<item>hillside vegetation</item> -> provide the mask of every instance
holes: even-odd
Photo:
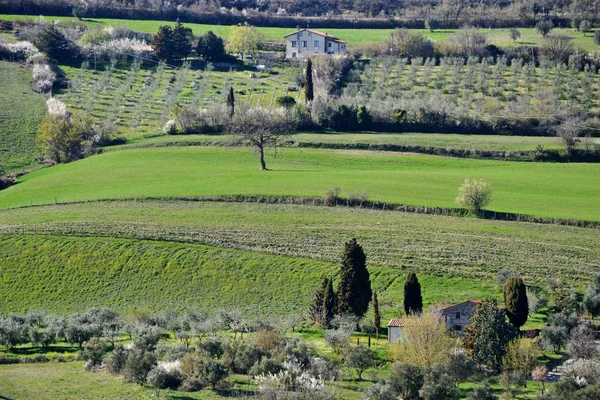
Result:
[[[37,130],[45,111],[44,97],[31,91],[29,87],[32,71],[29,65],[0,61],[0,105],[0,164],[7,172],[11,172],[30,167],[35,165],[34,157],[40,155],[36,139]]]
[[[19,180],[19,184],[0,192],[0,204],[2,208],[54,202],[102,198],[197,196],[206,195],[259,195],[324,196],[328,188],[338,187],[343,190],[342,197],[353,191],[367,192],[370,199],[423,206],[455,207],[455,199],[459,185],[467,178],[484,178],[495,191],[489,209],[547,217],[600,220],[597,199],[600,191],[598,164],[568,164],[524,163],[460,159],[379,152],[310,150],[306,149],[289,149],[270,151],[267,158],[269,172],[259,171],[259,160],[246,148],[160,148],[106,153],[68,164],[63,164],[26,175]]]

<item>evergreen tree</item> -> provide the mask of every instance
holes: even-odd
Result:
[[[376,337],[378,338],[379,331],[381,328],[381,317],[380,313],[379,308],[377,293],[373,292],[372,304],[373,310],[373,323],[376,329]]]
[[[307,103],[312,102],[314,98],[314,85],[313,81],[312,62],[311,58],[308,58],[307,63],[305,81],[305,99]]]
[[[174,47],[173,52],[173,58],[178,59],[182,59],[188,57],[191,53],[192,47],[191,43],[191,39],[193,35],[191,29],[184,27],[180,22],[178,18],[175,26],[173,29],[173,43]]]
[[[335,294],[333,290],[333,283],[332,279],[328,279],[327,285],[325,289],[324,294],[322,310],[322,326],[325,328],[329,328],[331,321],[335,315],[336,307],[336,299]]]
[[[366,267],[366,256],[362,248],[355,238],[345,244],[345,248],[342,260],[342,264],[339,276],[340,276],[337,294],[338,296],[338,314],[353,314],[360,317],[365,314],[368,309],[372,294],[370,278],[369,273]]]
[[[406,315],[415,314],[421,314],[423,306],[420,284],[416,275],[414,272],[409,272],[406,278],[404,289],[404,308]]]
[[[596,275],[593,280],[592,284],[590,284],[586,290],[585,294],[583,298],[583,306],[586,311],[590,314],[592,319],[596,316],[600,314],[600,275]]]
[[[160,60],[169,60],[173,59],[174,53],[174,43],[173,30],[170,26],[166,25],[160,27],[157,34],[153,36],[151,45],[154,51],[156,57]]]
[[[516,337],[518,332],[512,325],[506,322],[506,313],[497,307],[497,302],[494,298],[483,302],[477,305],[473,316],[469,325],[466,326],[464,337],[464,345],[467,351],[468,356],[479,364],[487,367],[497,372],[502,371],[502,359],[506,353],[508,343]]]
[[[235,100],[233,87],[231,87],[229,93],[227,97],[227,107],[229,115],[230,118],[234,116],[235,112]]]
[[[504,285],[504,298],[506,313],[511,323],[518,329],[526,323],[529,311],[528,306],[528,302],[526,292],[526,287],[521,277],[514,277],[514,276],[507,279]]]
[[[212,31],[208,31],[207,33],[199,37],[196,52],[198,56],[202,57],[206,60],[212,61],[213,60],[217,60],[223,57],[225,54],[224,44],[222,39],[214,34]]]
[[[329,283],[329,278],[323,277],[322,281],[317,289],[314,294],[314,298],[309,310],[309,318],[313,323],[321,324],[323,315],[323,308],[325,293],[325,291]]]
[[[33,43],[38,49],[46,54],[50,59],[57,60],[63,60],[68,59],[75,55],[76,49],[72,42],[69,41],[58,29],[55,25],[50,24],[39,33],[33,42]]]

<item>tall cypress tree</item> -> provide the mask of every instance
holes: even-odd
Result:
[[[528,301],[526,293],[526,286],[521,277],[512,276],[507,279],[504,285],[504,300],[506,313],[510,322],[518,329],[525,324],[528,318]]]
[[[312,102],[314,98],[314,88],[313,79],[312,66],[312,62],[311,58],[308,58],[307,63],[305,81],[305,99],[306,103]]]
[[[235,100],[233,88],[232,86],[227,97],[227,107],[229,115],[230,118],[234,116],[235,110]]]
[[[317,289],[314,294],[314,298],[309,310],[309,319],[315,323],[320,324],[322,323],[324,298],[325,296],[325,291],[330,281],[330,279],[324,276]]]
[[[406,278],[404,289],[404,308],[406,315],[415,314],[419,314],[422,312],[423,306],[420,284],[416,275],[414,272],[409,272]]]
[[[377,293],[373,292],[372,306],[373,308],[373,323],[376,329],[376,336],[378,340],[378,334],[381,327],[381,317],[380,313],[379,308]]]
[[[336,299],[335,294],[333,290],[333,283],[332,279],[328,279],[328,282],[324,292],[322,312],[322,319],[321,323],[324,328],[329,328],[331,321],[335,315],[336,309]]]
[[[338,314],[353,314],[360,317],[365,314],[368,309],[372,294],[369,272],[366,267],[366,256],[362,248],[355,238],[345,244],[345,248],[342,260],[342,264],[339,275],[338,296]]]

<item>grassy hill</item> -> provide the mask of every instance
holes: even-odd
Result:
[[[261,195],[324,196],[327,188],[340,187],[344,197],[353,191],[367,192],[370,199],[424,206],[456,207],[454,201],[458,188],[465,178],[484,178],[493,188],[492,201],[488,209],[547,217],[599,220],[600,214],[597,201],[600,189],[599,164],[549,164],[475,160],[379,152],[286,149],[268,152],[267,163],[271,171],[260,171],[258,159],[247,148],[165,148],[112,152],[34,172],[21,178],[18,184],[0,192],[0,208],[25,205],[100,198],[196,196],[209,195]]]
[[[561,226],[485,220],[337,207],[332,208],[295,205],[272,205],[240,203],[212,203],[176,201],[112,201],[65,205],[57,205],[0,211],[0,231],[4,234],[20,234],[101,238],[137,239],[208,245],[240,250],[315,260],[326,264],[312,263],[320,268],[338,263],[343,242],[356,236],[367,252],[369,265],[385,267],[387,271],[416,270],[429,275],[449,277],[458,276],[491,283],[501,268],[518,270],[531,282],[545,284],[548,278],[556,276],[582,286],[600,266],[600,239],[597,230]],[[441,290],[438,294],[442,299],[449,292]],[[14,257],[29,257],[18,251]],[[401,291],[401,281],[398,285],[397,291]]]
[[[42,96],[31,91],[29,87],[32,72],[30,65],[0,61],[0,105],[0,164],[7,172],[11,172],[35,166],[34,157],[40,155],[36,139],[37,130],[45,111],[45,104]]]

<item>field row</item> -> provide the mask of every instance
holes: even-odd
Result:
[[[291,205],[267,205],[240,203],[154,202],[118,201],[38,207],[0,211],[1,220],[0,231],[9,234],[60,235],[94,237],[116,237],[205,244],[213,246],[311,259],[325,264],[338,262],[343,242],[356,236],[367,252],[369,265],[382,266],[381,273],[401,273],[409,269],[436,276],[473,278],[491,283],[500,269],[505,268],[521,271],[530,283],[545,284],[548,278],[559,277],[573,284],[583,285],[600,266],[600,240],[596,230],[561,226],[484,220],[338,207],[333,208]],[[379,285],[401,291],[401,284],[389,276]],[[442,301],[446,293],[441,291],[431,299]]]
[[[77,21],[71,17],[44,16],[44,21],[72,21],[81,22],[91,28],[118,27],[125,27],[139,32],[156,33],[161,25],[174,25],[174,21],[135,20],[96,18]],[[331,35],[336,36],[346,41],[352,46],[358,46],[370,43],[380,42],[390,37],[391,29],[338,29],[320,28],[317,21],[310,27],[318,30],[322,30]],[[488,36],[489,43],[502,47],[521,45],[538,45],[544,38],[533,28],[520,28],[521,38],[515,42],[510,38],[510,29],[481,29]],[[552,33],[565,35],[572,37],[576,46],[585,50],[600,50],[593,40],[594,32],[585,34],[569,29],[554,29]],[[217,35],[225,38],[229,38],[231,26],[185,23],[186,27],[190,27],[195,35],[199,35],[211,30]],[[283,37],[294,30],[289,28],[265,27],[259,27],[259,31],[263,34],[264,40],[276,42],[284,42]],[[421,32],[434,41],[446,39],[457,30],[439,30],[431,32],[422,28]],[[40,16],[36,15],[29,16],[19,15],[0,15],[1,20],[26,20],[39,21]]]
[[[344,198],[352,192],[366,193],[369,200],[432,207],[456,207],[455,200],[459,186],[468,178],[481,178],[488,182],[493,191],[491,204],[485,209],[493,211],[519,213],[533,216],[598,221],[600,217],[597,200],[600,195],[599,165],[582,163],[559,164],[477,160],[382,152],[279,148],[269,150],[266,158],[269,171],[261,171],[259,161],[250,149],[225,147],[213,148],[188,147],[184,148],[163,148],[110,152],[71,163],[59,165],[34,172],[20,178],[19,183],[0,192],[0,208],[104,198],[201,196],[222,195],[262,195],[307,197],[324,196],[329,188],[340,187]]]

